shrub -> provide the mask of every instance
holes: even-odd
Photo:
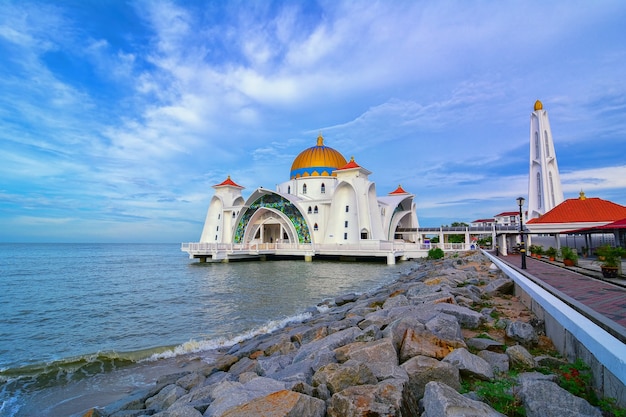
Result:
[[[444,257],[444,253],[442,249],[440,248],[433,248],[428,251],[428,259],[439,259]]]

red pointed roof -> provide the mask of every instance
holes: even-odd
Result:
[[[396,190],[393,191],[389,193],[390,195],[399,194],[409,194],[401,187],[403,186],[399,185]]]
[[[626,217],[626,207],[609,201],[598,198],[586,198],[582,192],[579,198],[566,200],[539,218],[530,219],[526,224],[563,223],[600,222],[611,222],[622,219]]]
[[[351,157],[350,161],[347,164],[340,168],[337,169],[339,170],[343,170],[357,168],[361,168],[360,165],[359,165],[355,162],[354,157]]]
[[[519,214],[519,212],[515,211],[510,211],[508,212],[503,212],[496,215],[494,217],[512,216],[520,215]]]
[[[245,188],[241,186],[232,181],[229,174],[226,180],[225,179],[222,183],[215,185],[214,186],[214,187],[231,186],[239,188]]]

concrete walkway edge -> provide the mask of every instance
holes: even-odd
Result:
[[[563,328],[569,332],[608,370],[626,386],[626,344],[622,342],[575,309],[503,261],[487,252],[482,252],[524,291],[531,297],[534,302],[539,304],[544,311],[560,324]],[[546,335],[554,340],[553,335]]]

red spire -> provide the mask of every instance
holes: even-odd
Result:
[[[338,169],[341,170],[357,168],[360,168],[360,164],[359,166],[355,161],[353,156],[352,156],[350,161],[345,165],[342,167]]]
[[[389,193],[390,195],[399,194],[409,194],[401,187],[403,186],[399,185],[396,190],[393,191]]]
[[[227,186],[231,186],[239,188],[245,188],[241,186],[232,181],[229,174],[226,180],[225,180],[221,183],[214,186],[215,187]]]

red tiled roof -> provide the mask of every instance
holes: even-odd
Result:
[[[566,200],[539,218],[535,218],[528,221],[529,224],[560,223],[593,222],[600,222],[605,221],[610,222],[622,219],[626,217],[626,207],[609,201],[598,198],[575,198]]]
[[[245,188],[237,184],[231,180],[230,176],[228,176],[226,180],[225,180],[221,183],[214,186],[215,187],[227,186],[231,186],[239,188]]]
[[[396,190],[393,191],[389,193],[390,195],[399,194],[409,194],[401,187],[403,186],[399,185]]]
[[[494,219],[477,219],[470,223],[490,222],[494,222]]]
[[[605,233],[608,231],[619,229],[626,229],[626,218],[614,222],[600,226],[583,228],[569,231],[565,233],[575,234],[580,233]]]
[[[338,168],[338,170],[342,170],[356,168],[360,168],[360,165],[359,165],[355,162],[354,157],[351,157],[351,159],[347,164],[340,168]]]
[[[510,216],[514,216],[519,215],[519,212],[514,211],[510,211],[508,212],[503,212],[494,216],[495,217]]]

